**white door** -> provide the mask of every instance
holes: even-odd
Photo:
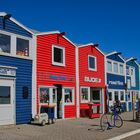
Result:
[[[0,125],[5,125],[14,124],[15,122],[15,95],[14,84],[14,80],[0,80]]]

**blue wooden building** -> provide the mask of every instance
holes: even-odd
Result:
[[[136,59],[132,57],[126,60],[126,73],[127,89],[127,99],[126,97],[127,105],[127,110],[130,111],[131,111],[133,106],[131,105],[134,104],[134,108],[137,109],[138,107],[138,103],[139,89],[140,91],[139,86],[140,81],[139,76],[140,76],[139,73],[139,65],[136,60]]]
[[[32,113],[32,107],[33,101],[32,99],[34,95],[32,97],[32,87],[34,83],[32,83],[32,75],[34,75],[33,67],[34,65],[33,59],[34,55],[34,37],[32,31],[31,31],[23,25],[21,24],[17,21],[9,14],[3,12],[1,13],[0,14],[0,125],[11,124],[18,124],[27,123],[30,121]]]
[[[125,61],[121,55],[121,53],[115,51],[106,55],[106,73],[107,95],[107,105],[109,106],[113,106],[114,102],[117,100],[119,100],[122,104],[124,108],[124,110],[126,109],[125,96],[125,82],[126,84],[125,80],[126,82],[125,75],[126,75],[125,70]]]

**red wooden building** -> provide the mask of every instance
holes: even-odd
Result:
[[[105,59],[104,54],[99,50],[98,46],[91,43],[90,44],[82,45],[78,47],[79,61],[79,84],[80,90],[79,88],[80,95],[79,93],[80,111],[80,116],[83,117],[88,116],[89,114],[89,108],[88,104],[91,102],[95,104],[100,104],[99,111],[101,113],[105,111],[105,70],[104,65]],[[96,114],[97,109],[96,105],[94,109],[93,107],[93,112],[95,111]]]
[[[64,33],[61,33],[57,31],[55,32],[41,33],[37,34],[37,86],[37,110],[38,112],[38,108],[39,100],[41,103],[48,102],[40,99],[44,96],[47,96],[47,94],[51,93],[53,99],[51,101],[56,102],[57,106],[55,108],[55,117],[58,118],[71,118],[76,117],[76,68],[75,47],[76,47],[70,40],[66,38]]]

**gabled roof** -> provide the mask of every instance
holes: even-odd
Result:
[[[28,29],[30,28],[28,28],[22,24],[12,17],[9,18],[9,19],[19,26],[26,30],[27,31],[32,34],[35,34],[30,30]],[[4,16],[3,17],[7,15],[7,13],[5,12],[0,12],[0,16]]]
[[[37,36],[43,35],[56,34],[61,34],[61,32],[59,31],[51,31],[47,32],[42,32],[34,34]],[[77,47],[77,46],[64,35],[63,36],[64,38],[74,46]]]
[[[107,56],[105,57],[109,56],[114,55],[118,53],[117,51],[114,51],[105,55]],[[117,55],[122,59],[125,63],[125,59],[120,55]]]
[[[133,59],[135,63],[139,66],[140,66],[136,60],[135,59],[137,58],[131,57],[130,58],[126,60],[126,62],[133,61]]]
[[[96,44],[91,43],[87,43],[89,44],[78,45],[78,49],[79,48],[90,46],[94,46],[99,52],[105,56],[105,54],[96,46],[94,45]]]

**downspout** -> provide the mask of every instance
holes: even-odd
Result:
[[[37,85],[37,74],[36,70],[37,66],[37,54],[36,56],[37,52],[37,36],[35,35],[33,35],[32,44],[32,58],[33,56],[32,60],[33,58],[32,71],[32,117],[37,114],[37,90],[36,87],[37,89],[36,83]]]
[[[79,86],[79,51],[78,53],[79,50],[77,45],[75,53],[76,57],[75,56],[76,60],[75,59],[76,63],[76,118],[79,118],[80,116],[80,102],[79,97],[80,99]]]

